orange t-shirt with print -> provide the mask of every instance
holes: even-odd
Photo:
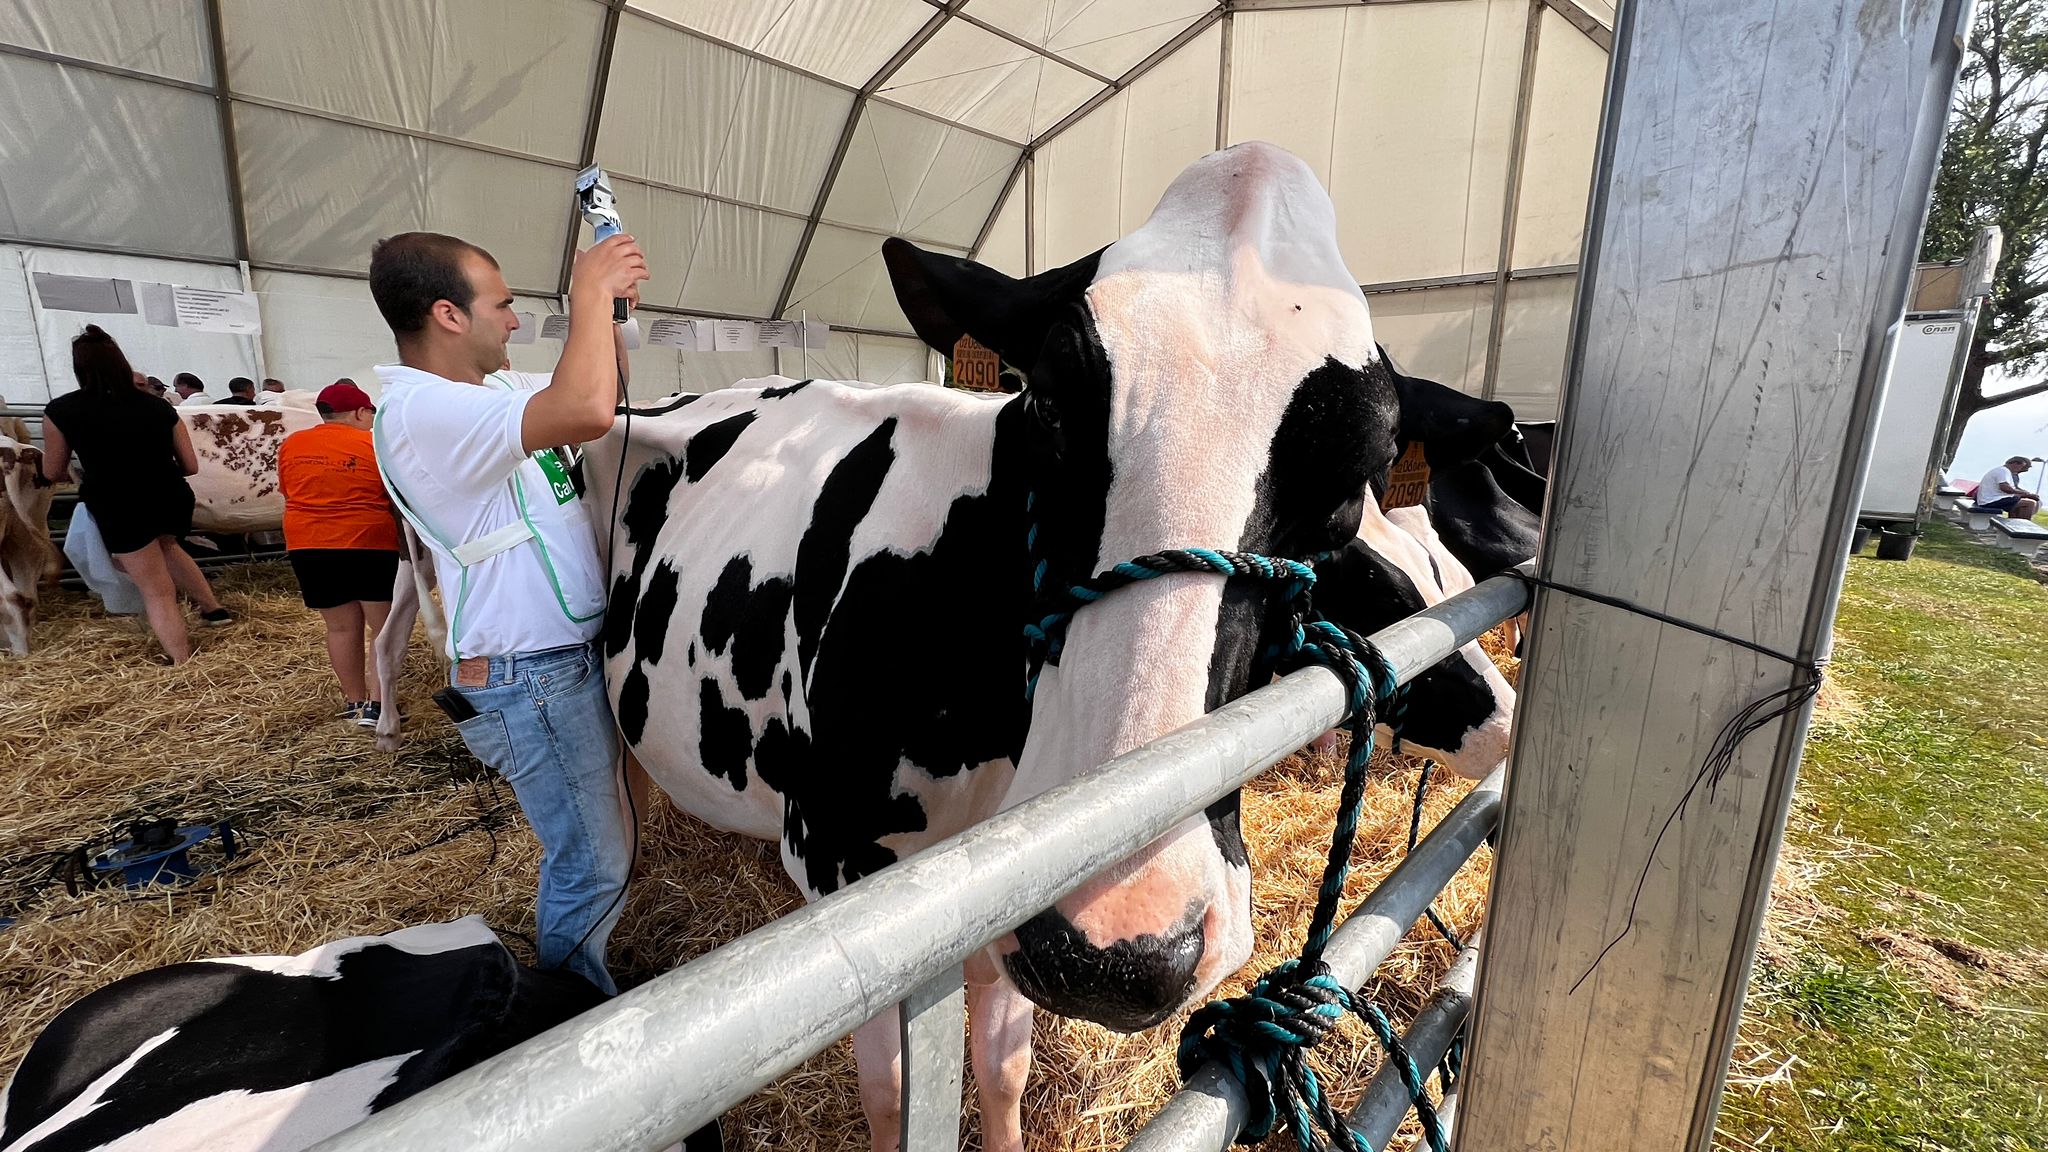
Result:
[[[283,525],[287,550],[364,549],[395,551],[400,547],[395,512],[383,486],[376,464],[371,432],[341,423],[325,423],[287,436],[279,451],[279,478],[286,505]]]

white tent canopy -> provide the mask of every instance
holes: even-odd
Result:
[[[0,156],[0,390],[11,404],[37,404],[70,387],[67,340],[89,316],[41,308],[30,280],[35,271],[250,289],[261,297],[261,338],[206,335],[101,316],[144,372],[273,375],[313,387],[390,357],[389,339],[361,282],[375,238],[415,227],[453,232],[491,249],[529,312],[559,311],[573,244],[587,241],[570,205],[574,171],[594,161],[610,172],[624,219],[650,253],[648,309],[702,316],[823,319],[835,329],[824,350],[687,354],[651,347],[634,353],[635,394],[710,387],[776,370],[886,380],[925,378],[934,368],[896,306],[878,255],[881,238],[897,234],[1019,274],[1076,259],[1136,226],[1181,167],[1222,143],[1266,138],[1307,158],[1337,200],[1345,257],[1370,294],[1379,337],[1403,367],[1548,418],[1561,371],[1612,13],[1596,0],[1428,0],[1293,4],[1276,0],[276,0],[0,0]],[[555,345],[515,346],[515,364],[545,368]]]

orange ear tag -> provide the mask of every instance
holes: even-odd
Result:
[[[1410,443],[1407,449],[1392,467],[1385,495],[1381,502],[1382,510],[1422,505],[1426,498],[1430,472],[1422,443],[1417,441]]]
[[[992,392],[1001,391],[1001,360],[998,354],[975,341],[972,337],[963,334],[955,344],[950,362],[948,383],[952,386],[968,390]]]

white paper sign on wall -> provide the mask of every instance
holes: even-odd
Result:
[[[175,285],[172,289],[173,303],[178,327],[195,331],[248,335],[258,334],[262,330],[257,297],[253,293]]]

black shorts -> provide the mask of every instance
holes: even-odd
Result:
[[[395,551],[364,549],[305,549],[288,552],[288,557],[301,590],[304,605],[315,610],[335,608],[354,601],[387,602],[391,600],[398,570],[399,554]]]
[[[195,500],[189,487],[180,477],[175,483],[145,490],[125,492],[112,500],[94,492],[84,499],[108,552],[115,555],[130,554],[149,548],[161,537],[182,537],[190,532]]]

